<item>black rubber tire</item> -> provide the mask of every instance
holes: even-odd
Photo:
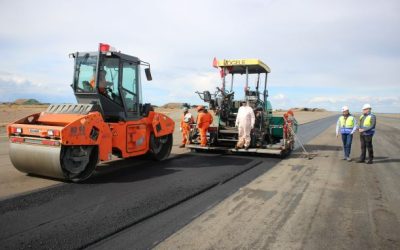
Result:
[[[65,166],[66,162],[66,161],[62,158],[67,157],[68,153],[67,151],[71,149],[74,146],[62,146],[61,159],[60,159],[63,172],[66,179],[67,180],[74,182],[80,182],[89,178],[93,173],[96,168],[99,158],[98,147],[96,146],[81,146],[88,150],[90,148],[89,162],[86,165],[83,171],[82,171],[78,173],[73,173],[69,172],[67,167]]]
[[[164,135],[166,136],[157,137],[152,133],[150,136],[150,156],[151,156],[153,160],[160,161],[164,160],[168,158],[171,152],[173,142],[173,138],[172,134]]]

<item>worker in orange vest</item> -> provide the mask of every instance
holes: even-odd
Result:
[[[206,110],[204,106],[201,105],[197,107],[198,114],[197,119],[197,127],[199,131],[200,135],[200,145],[201,147],[205,147],[207,144],[207,132],[209,127],[213,122],[213,118],[211,114]]]
[[[180,126],[180,130],[182,133],[182,143],[180,146],[180,148],[184,148],[187,143],[189,143],[189,137],[191,126],[194,122],[194,120],[193,116],[189,111],[187,107],[184,107],[183,109],[183,113],[181,117]]]

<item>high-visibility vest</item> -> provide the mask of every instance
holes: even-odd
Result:
[[[339,122],[341,134],[350,134],[352,131],[355,125],[355,120],[353,116],[348,116],[347,119],[342,115],[339,119]]]
[[[180,124],[181,128],[191,129],[190,128],[190,124],[193,124],[194,122],[193,116],[189,113],[185,114],[182,114],[181,116],[181,120]]]
[[[371,125],[371,115],[367,115],[363,122],[361,124],[362,119],[364,116],[365,115],[361,115],[360,120],[360,127],[370,127]]]
[[[363,119],[365,115],[364,114],[360,116],[360,128],[362,128],[362,129],[370,127],[372,125],[371,122],[372,115],[371,114],[367,115],[363,121],[361,120]],[[368,131],[363,133],[366,135],[373,135],[375,131],[375,128],[373,128]]]

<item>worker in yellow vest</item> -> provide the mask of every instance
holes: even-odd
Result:
[[[366,152],[368,149],[368,154],[369,158],[367,162],[365,163],[370,164],[374,163],[373,162],[374,155],[373,150],[372,139],[375,132],[376,121],[376,117],[375,115],[371,113],[371,105],[369,104],[364,104],[362,110],[363,114],[361,115],[359,119],[360,127],[359,127],[361,147],[361,154],[360,158],[357,162],[361,163],[366,161]]]
[[[342,114],[339,118],[337,122],[336,131],[336,137],[338,137],[340,132],[342,138],[344,154],[344,160],[351,161],[350,155],[351,151],[351,146],[354,132],[357,130],[357,120],[350,114],[348,106],[343,106],[342,109]]]

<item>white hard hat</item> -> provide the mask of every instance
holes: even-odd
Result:
[[[342,108],[342,112],[347,111],[349,111],[349,107],[347,106],[343,106]]]
[[[366,109],[371,109],[371,105],[369,104],[364,104],[362,108],[363,110]]]
[[[184,107],[182,108],[183,112],[187,112],[188,110],[188,108],[186,107]]]

